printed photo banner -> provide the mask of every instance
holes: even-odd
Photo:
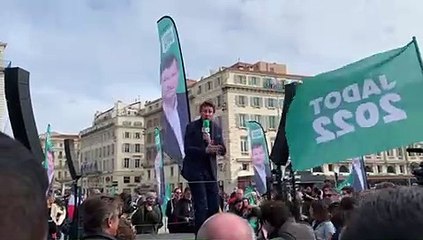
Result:
[[[261,124],[255,121],[247,121],[246,125],[248,132],[250,147],[251,155],[251,159],[254,171],[254,180],[256,187],[257,191],[261,194],[265,194],[267,191],[267,178],[271,177],[270,163],[269,158],[268,148],[265,134],[261,125]]]
[[[379,152],[423,140],[423,129],[421,125],[423,118],[422,104],[423,77],[421,60],[416,41],[414,38],[410,43],[403,47],[374,55],[334,71],[321,74],[305,80],[303,84],[298,86],[296,94],[287,114],[286,132],[293,166],[295,170],[304,170],[327,163],[334,163],[358,156]]]
[[[155,128],[154,133],[155,142],[157,153],[156,157],[155,158],[155,164],[154,162],[156,177],[157,191],[159,198],[159,204],[163,204],[165,200],[166,194],[166,188],[165,177],[163,159],[163,154],[162,147],[160,130],[157,128]]]
[[[164,16],[157,22],[158,26],[158,31],[160,43],[160,81],[162,92],[162,97],[163,119],[162,117],[163,150],[169,157],[181,167],[183,159],[185,155],[183,141],[187,124],[190,122],[190,114],[188,97],[187,92],[187,85],[183,60],[179,39],[175,23],[172,18],[168,16]]]

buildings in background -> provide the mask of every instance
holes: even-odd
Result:
[[[7,44],[0,41],[0,131],[3,131],[4,125],[6,123],[5,119],[6,115],[6,109],[5,92],[4,85],[5,87],[4,80],[4,69],[7,65],[6,61],[4,59],[4,52],[7,45]]]
[[[67,188],[71,187],[72,179],[67,165],[64,144],[64,139],[73,139],[75,146],[74,145],[76,161],[80,160],[79,159],[79,149],[80,139],[78,134],[67,134],[52,132],[51,135],[51,139],[53,146],[53,151],[55,164],[54,179],[54,185],[56,189],[62,189],[63,187]],[[39,135],[39,137],[43,151],[45,148],[45,141],[46,133]],[[77,161],[75,165],[77,168],[79,164]]]
[[[141,175],[142,163],[144,160],[144,118],[139,114],[145,105],[141,102],[137,102],[130,104],[125,104],[118,100],[112,108],[104,112],[96,112],[92,126],[80,132],[80,155],[82,178],[82,186],[85,190],[94,189],[98,189],[106,193],[115,193],[123,191],[133,193],[141,184]]]
[[[249,146],[245,122],[249,120],[254,120],[261,123],[266,133],[269,151],[272,149],[282,112],[282,104],[284,97],[284,84],[293,81],[300,81],[305,76],[288,74],[286,65],[273,63],[259,62],[252,64],[239,62],[229,67],[222,67],[197,81],[189,80],[187,85],[190,104],[191,118],[193,120],[199,117],[199,105],[206,100],[213,102],[216,106],[215,120],[222,128],[227,150],[227,155],[218,159],[218,170],[219,184],[227,193],[237,186],[243,187],[251,183],[253,172],[250,157]],[[85,130],[81,131],[80,158],[84,175],[82,184],[85,189],[96,188],[108,193],[125,191],[133,192],[137,189],[151,189],[155,184],[156,174],[154,168],[154,161],[156,154],[156,149],[154,141],[154,131],[156,127],[160,128],[162,113],[161,99],[147,101],[143,104],[139,102],[128,104],[117,102],[111,110],[95,114],[93,125]],[[376,154],[365,156],[366,168],[371,182],[389,180],[405,183],[413,178],[411,174],[411,164],[423,160],[423,156],[413,153],[407,153],[403,147]],[[335,164],[327,164],[311,169],[313,175],[323,175],[327,178],[333,178],[335,173],[339,173],[341,180],[348,175],[351,167],[349,161]],[[178,167],[174,161],[165,156],[165,177],[171,188],[178,186],[185,187],[186,182],[179,173]],[[417,143],[415,147],[421,146]]]

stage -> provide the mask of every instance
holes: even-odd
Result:
[[[195,238],[194,234],[178,233],[171,234],[167,233],[161,233],[159,234],[143,234],[137,235],[136,239],[139,240],[149,239],[150,240],[159,239],[166,240],[164,239],[171,240],[194,240]]]

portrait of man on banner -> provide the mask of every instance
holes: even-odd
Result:
[[[259,143],[253,143],[251,149],[251,158],[254,169],[254,177],[253,179],[255,183],[257,191],[261,194],[262,194],[266,193],[267,189],[267,177],[271,175],[269,163],[268,158],[266,152],[266,148],[263,144]]]
[[[171,158],[175,160],[180,160],[184,158],[184,147],[183,138],[186,126],[189,121],[188,116],[188,109],[186,96],[185,92],[178,93],[177,91],[180,79],[183,75],[181,72],[180,65],[176,56],[170,53],[164,57],[161,66],[161,73],[162,103],[164,117],[162,118],[163,134],[163,138],[164,142],[163,147],[164,152]]]

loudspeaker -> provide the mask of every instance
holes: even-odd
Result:
[[[277,165],[286,165],[289,157],[289,150],[286,138],[285,126],[286,124],[286,117],[291,103],[295,95],[298,82],[294,82],[289,84],[285,85],[285,96],[283,106],[282,114],[280,122],[273,147],[271,153],[270,158],[273,163]]]
[[[65,150],[66,158],[67,165],[72,179],[75,180],[76,180],[80,177],[80,173],[79,164],[74,164],[78,162],[77,161],[75,154],[74,144],[74,140],[72,139],[65,139],[64,142],[64,146]]]
[[[5,68],[5,92],[9,116],[13,132],[14,138],[20,142],[33,153],[34,157],[41,163],[45,160],[36,126],[31,102],[29,80],[29,71],[16,67],[14,68]]]

